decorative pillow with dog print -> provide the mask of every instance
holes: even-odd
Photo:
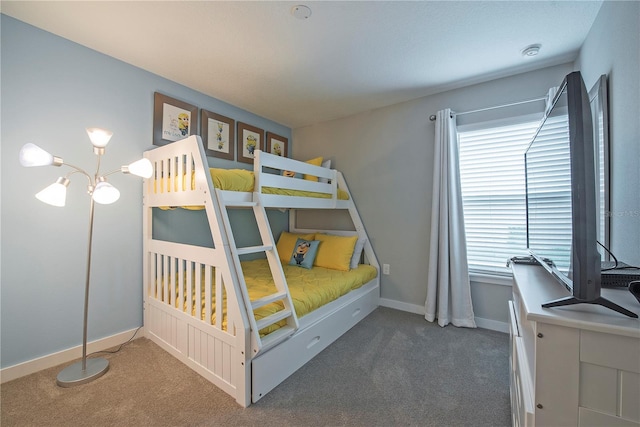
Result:
[[[313,265],[318,249],[320,241],[302,239],[298,238],[295,245],[289,264],[292,265],[302,267],[307,269],[311,269]]]

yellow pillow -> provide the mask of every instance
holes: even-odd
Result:
[[[351,236],[340,236],[317,233],[314,238],[320,242],[314,265],[327,268],[344,271],[349,271],[350,267],[350,263],[358,237],[357,235]]]
[[[314,240],[315,235],[314,233],[308,234],[298,234],[290,233],[286,231],[282,231],[276,245],[280,260],[284,262],[288,263],[290,260],[298,238],[306,240]]]
[[[319,157],[312,159],[305,162],[316,166],[321,166],[323,161],[323,157]],[[313,175],[304,174],[304,179],[307,180],[318,182],[318,177]]]

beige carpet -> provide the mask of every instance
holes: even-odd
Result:
[[[105,375],[90,383],[72,388],[57,387],[55,379],[61,367],[51,368],[26,377],[1,385],[2,418],[1,427],[18,426],[64,426],[151,425],[190,425],[189,420],[206,420],[214,406],[217,416],[239,410],[235,401],[147,339],[143,338],[133,341],[116,354],[100,355],[110,361],[110,369]]]
[[[508,379],[508,335],[480,329],[442,328],[427,322],[420,316],[380,307],[373,313],[256,404],[244,410],[231,398],[147,339],[137,339],[115,354],[104,355],[110,362],[110,370],[102,377],[90,383],[72,388],[59,388],[54,380],[62,367],[51,368],[1,385],[1,426],[313,426],[319,425],[378,426],[410,425],[421,426],[510,426]]]

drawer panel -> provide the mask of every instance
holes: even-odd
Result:
[[[509,307],[510,332],[511,335],[520,337],[521,336],[517,319],[516,310],[515,305],[513,301],[508,301]]]
[[[517,410],[521,425],[533,425],[532,422],[534,414],[534,392],[532,379],[529,374],[530,370],[527,362],[523,339],[519,337],[514,337],[516,351],[514,363],[515,365],[515,371],[513,375],[515,376],[515,390],[518,401]]]
[[[580,379],[579,383],[580,389],[580,406],[592,409],[607,414],[616,415],[617,408],[618,386],[618,371],[615,369],[587,363],[580,363]]]
[[[640,423],[640,374],[625,372],[621,372],[620,379],[621,383],[620,387],[621,413],[622,417],[633,420]]]
[[[636,338],[622,336],[582,330],[581,333],[580,358],[581,361],[635,373],[640,373],[640,341]]]
[[[580,374],[579,351],[579,331],[571,328],[543,323],[538,323],[536,343],[535,375],[534,380],[535,388],[536,422],[542,426],[563,425],[561,426],[576,425],[578,421],[579,391],[578,383]]]
[[[579,421],[578,426],[583,427],[640,427],[640,424],[636,422],[590,410],[585,408],[579,408]]]

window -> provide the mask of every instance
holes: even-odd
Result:
[[[459,129],[459,141],[461,184],[467,244],[469,268],[471,272],[494,274],[511,274],[505,263],[511,256],[526,255],[526,216],[525,193],[524,153],[540,123],[539,119],[529,119],[504,125],[465,130],[463,127]]]
[[[541,256],[549,257],[556,265],[560,271],[569,271],[570,267],[572,242],[572,196],[569,127],[567,112],[565,108],[562,114],[547,117],[536,138],[535,147],[527,152],[526,167],[528,196],[533,203],[529,203],[529,244]]]

